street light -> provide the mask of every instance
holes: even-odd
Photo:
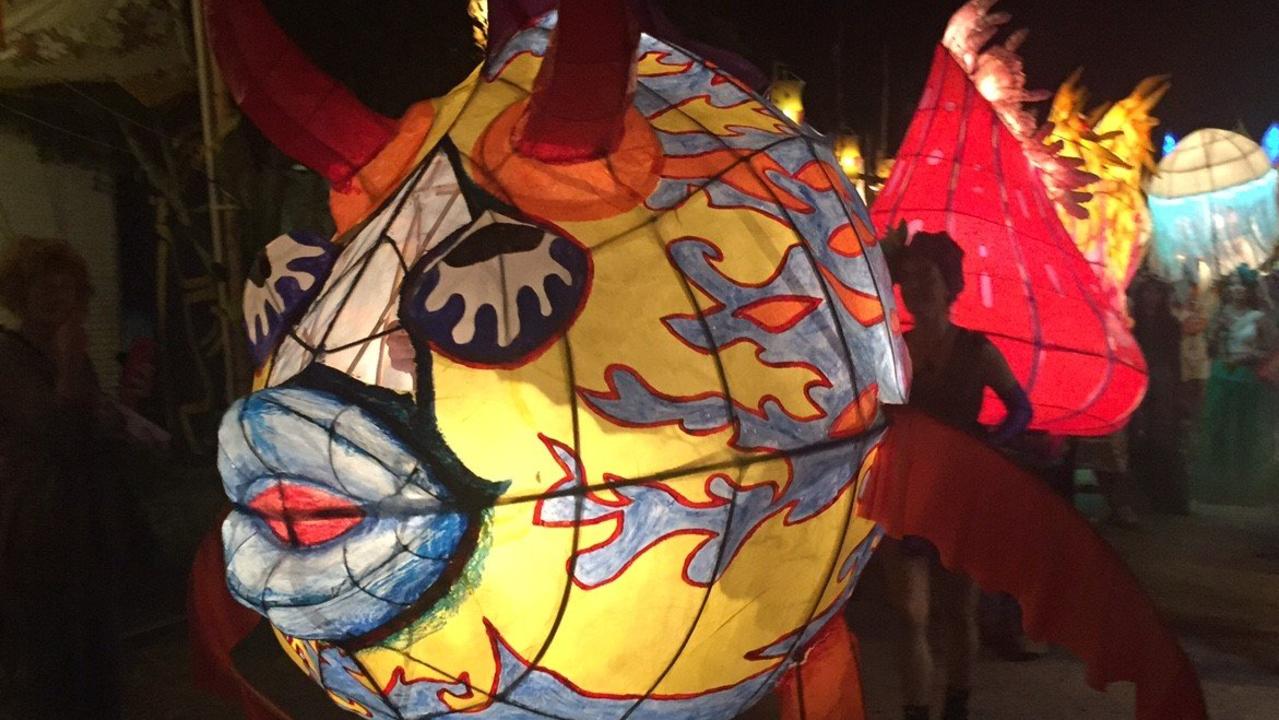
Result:
[[[841,131],[836,135],[834,143],[834,152],[841,169],[853,184],[859,194],[865,201],[865,187],[864,176],[866,168],[866,163],[859,138],[853,133],[846,131]]]
[[[798,124],[804,122],[804,109],[802,96],[805,82],[796,76],[782,65],[778,64],[774,68],[773,80],[768,90],[768,96],[770,100],[787,118]]]

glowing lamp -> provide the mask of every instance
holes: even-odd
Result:
[[[769,99],[777,109],[794,123],[803,123],[805,116],[803,101],[803,93],[805,82],[787,71],[779,69],[774,80],[767,91]]]
[[[1278,177],[1262,147],[1240,134],[1216,129],[1206,129],[1190,134],[1159,164],[1158,173],[1148,184],[1149,203],[1154,222],[1153,269],[1165,279],[1178,280],[1185,276],[1196,277],[1200,261],[1207,264],[1214,276],[1222,276],[1242,265],[1256,268],[1270,256],[1279,237],[1279,207],[1276,203]]]
[[[865,208],[829,147],[720,67],[639,30],[627,0],[560,0],[557,10],[510,19],[542,0],[494,3],[487,62],[450,94],[418,104],[396,122],[374,113],[316,68],[275,24],[259,0],[217,0],[206,5],[211,40],[240,106],[265,136],[331,180],[336,236],[291,232],[266,245],[243,296],[256,385],[225,414],[219,434],[219,471],[233,507],[217,540],[202,547],[192,626],[204,656],[256,718],[281,714],[234,669],[236,640],[263,615],[289,660],[342,709],[373,720],[599,718],[731,720],[775,694],[782,718],[859,720],[856,658],[840,613],[880,536],[874,517],[905,517],[942,536],[941,552],[969,573],[978,561],[948,551],[969,540],[952,521],[982,526],[996,504],[1034,522],[967,547],[1001,548],[1014,536],[1025,561],[988,577],[1030,599],[1026,618],[1084,655],[1096,680],[1135,679],[1141,720],[1194,720],[1196,681],[1151,607],[1075,512],[1056,508],[1074,530],[1046,533],[1038,510],[1052,496],[1033,480],[997,485],[1001,503],[964,490],[963,516],[939,523],[957,504],[917,495],[879,463],[892,449],[882,404],[906,401],[908,369],[886,262]],[[1010,196],[1046,218],[1023,156],[1009,154]],[[1077,549],[1089,576],[1024,572],[1061,546]],[[1043,351],[1067,341],[1057,323],[1084,310],[1078,302],[1043,305]],[[1074,300],[1078,269],[1052,255],[1062,291]],[[1135,632],[1098,634],[1094,624],[1115,616]],[[959,432],[991,462],[1007,462]],[[1094,600],[1078,619],[1077,595]]]
[[[881,158],[876,164],[876,176],[886,180],[892,173],[896,162],[894,158]]]
[[[1159,123],[1151,112],[1170,87],[1166,77],[1154,77],[1143,80],[1128,97],[1090,112],[1086,108],[1087,91],[1079,83],[1079,72],[1060,86],[1047,119],[1052,125],[1051,141],[1062,143],[1061,155],[1075,159],[1098,180],[1087,187],[1091,197],[1080,204],[1086,213],[1073,213],[1064,207],[1058,206],[1058,214],[1080,251],[1099,274],[1104,289],[1116,309],[1127,315],[1127,289],[1146,255],[1152,230],[1152,221],[1143,189],[1143,179],[1155,163],[1150,131]]]
[[[1178,143],[1177,138],[1171,133],[1165,133],[1163,137],[1162,146],[1162,155],[1166,156],[1172,153],[1175,149]]]
[[[836,136],[834,143],[834,152],[841,169],[856,189],[860,196],[865,200],[865,177],[866,163],[858,137],[850,133],[841,133]]]
[[[865,172],[865,161],[863,156],[859,139],[855,135],[847,134],[839,134],[835,140],[835,154],[841,168],[850,179],[857,179]]]

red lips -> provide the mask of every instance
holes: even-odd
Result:
[[[362,521],[365,515],[360,507],[348,499],[312,486],[280,481],[260,492],[247,505],[266,521],[271,530],[281,541],[297,546],[313,546],[328,542],[348,532]]]

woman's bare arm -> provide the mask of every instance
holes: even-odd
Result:
[[[988,342],[983,345],[981,365],[984,385],[991,388],[1001,400],[1007,411],[1004,420],[991,432],[990,439],[993,444],[1002,444],[1022,434],[1028,427],[1033,417],[1033,413],[1029,399],[1012,372],[1003,356],[993,344]]]

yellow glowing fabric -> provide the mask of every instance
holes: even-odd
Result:
[[[541,717],[727,720],[761,699],[848,597],[878,534],[853,512],[884,427],[878,403],[903,401],[906,381],[889,280],[864,208],[822,140],[710,65],[645,35],[641,40],[635,97],[618,150],[600,161],[555,166],[521,158],[510,146],[553,27],[553,14],[491,53],[487,66],[447,96],[412,110],[387,150],[332,198],[341,233],[330,270],[309,275],[298,269],[331,251],[296,235],[280,238],[254,297],[263,309],[249,330],[265,349],[256,392],[229,411],[222,434],[223,478],[240,508],[223,530],[232,591],[272,621],[291,657],[344,707],[373,718],[434,717],[464,710],[477,719]],[[426,510],[410,517],[376,516],[391,498]],[[308,477],[261,480],[276,462]],[[317,289],[297,314],[287,309],[296,290]],[[377,503],[352,507],[346,497],[377,495]],[[465,477],[454,486],[431,479],[451,472]],[[358,466],[370,474],[353,481],[341,468]],[[385,469],[389,490],[371,487]]]
[[[1154,170],[1155,156],[1152,131],[1159,121],[1150,113],[1169,88],[1166,77],[1154,77],[1143,80],[1128,97],[1110,106],[1102,106],[1086,114],[1087,92],[1079,83],[1077,72],[1062,85],[1055,96],[1048,119],[1053,124],[1052,140],[1062,143],[1061,156],[1082,160],[1082,169],[1101,179],[1087,188],[1093,196],[1082,204],[1088,215],[1082,218],[1059,207],[1058,213],[1067,230],[1090,263],[1104,271],[1103,279],[1117,307],[1125,308],[1124,292],[1143,260],[1151,238],[1152,222],[1142,185],[1145,175]]]

